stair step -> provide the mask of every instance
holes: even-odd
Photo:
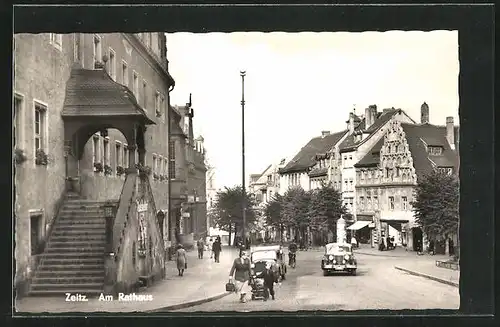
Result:
[[[71,205],[76,205],[80,204],[85,205],[104,205],[108,203],[114,204],[118,204],[120,200],[102,201],[85,199],[81,199],[71,198],[72,199],[67,199],[64,204]]]
[[[89,262],[91,263],[77,264],[66,264],[62,265],[58,264],[44,264],[38,267],[40,272],[49,272],[53,273],[58,272],[65,272],[63,271],[70,272],[88,271],[103,272],[104,270],[104,262],[98,263]]]
[[[36,284],[32,283],[31,286],[31,290],[35,291],[42,290],[57,290],[67,292],[71,290],[92,290],[99,291],[103,289],[103,283],[91,283],[69,284]],[[80,292],[84,294],[86,293]]]
[[[87,265],[91,266],[95,266],[99,265],[104,267],[104,257],[100,258],[67,258],[69,257],[61,258],[57,258],[51,257],[49,258],[44,258],[42,263],[39,269],[44,269],[55,266],[66,266],[64,267],[75,266],[86,267]]]
[[[104,284],[104,276],[69,276],[71,277],[61,276],[58,274],[51,277],[37,277],[33,278],[32,285],[47,285],[49,284],[54,285],[58,285],[62,284],[66,285],[87,284]]]
[[[69,229],[70,230],[80,230],[78,231],[85,230],[91,231],[94,230],[100,230],[102,229],[104,233],[105,222],[104,224],[104,222],[100,224],[82,224],[76,225],[78,224],[63,224],[57,223],[55,227],[54,226],[54,231],[64,231]]]
[[[59,221],[57,222],[55,227],[62,226],[60,227],[72,226],[83,227],[87,226],[91,226],[92,227],[94,225],[100,227],[105,226],[106,222],[104,219],[100,220],[91,220],[89,221],[76,219],[74,220],[67,220]]]
[[[87,248],[104,247],[105,245],[105,241],[96,240],[88,241],[76,241],[72,240],[66,241],[55,241],[51,240],[48,244],[48,248]]]
[[[61,254],[69,254],[78,253],[84,255],[86,255],[90,253],[103,254],[105,250],[105,246],[85,247],[84,248],[78,247],[55,247],[49,246],[46,251],[45,253],[50,254],[60,253]]]
[[[104,267],[100,266],[96,266],[97,268],[93,270],[88,269],[88,267],[84,267],[85,270],[83,270],[82,266],[78,266],[78,269],[72,270],[41,270],[36,273],[35,277],[51,277],[55,275],[59,276],[68,277],[73,277],[73,276],[77,277],[81,276],[82,277],[92,276],[99,277],[104,277]],[[66,268],[65,266],[61,266],[62,268]]]
[[[58,289],[54,290],[30,290],[29,293],[30,296],[53,296],[62,297],[66,298],[66,293],[70,293],[73,295],[80,294],[85,295],[88,300],[90,296],[97,296],[101,294],[103,290],[103,289],[99,290],[93,289],[69,289],[63,290]]]
[[[105,232],[103,232],[99,231],[91,234],[83,234],[79,233],[75,234],[67,233],[58,234],[58,235],[53,234],[50,239],[51,242],[64,242],[68,241],[83,242],[105,242]]]
[[[88,221],[97,220],[104,220],[107,218],[102,215],[86,214],[83,214],[79,215],[60,215],[58,221],[63,221],[70,220],[68,221],[77,220],[90,220]]]
[[[51,237],[55,236],[56,237],[64,236],[65,237],[72,236],[70,237],[85,236],[91,237],[100,236],[105,237],[105,230],[103,229],[92,229],[88,230],[74,229],[69,229],[58,230],[54,229],[52,234]]]
[[[72,258],[76,257],[89,258],[104,256],[104,254],[102,253],[49,253],[45,253],[45,252],[40,255],[44,258],[52,258],[52,257],[56,258],[65,257]]]

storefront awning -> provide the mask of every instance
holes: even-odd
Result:
[[[382,222],[393,223],[407,223],[410,221],[407,219],[395,217],[383,217],[385,218],[380,218],[381,223]]]
[[[366,221],[358,221],[348,227],[347,229],[350,230],[358,230],[363,228],[369,225],[372,222]]]

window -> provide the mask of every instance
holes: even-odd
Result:
[[[176,172],[175,153],[175,141],[170,141],[169,146],[169,159],[170,157],[169,164],[169,179],[175,179],[176,177]]]
[[[143,95],[143,103],[144,109],[147,109],[148,104],[147,93],[147,83],[144,79],[143,82],[143,91],[142,89]]]
[[[373,196],[373,205],[374,209],[378,209],[378,198],[377,196]]]
[[[431,155],[441,155],[442,153],[442,147],[440,146],[428,146],[428,153]]]
[[[353,207],[353,198],[349,198],[349,206],[351,209],[352,211]]]
[[[110,165],[109,154],[109,137],[105,137],[103,141],[103,156],[104,160],[103,164],[108,166]]]
[[[353,185],[353,180],[352,179],[349,181],[350,185],[350,191],[353,191],[354,190]]]
[[[152,157],[152,165],[153,177],[158,174],[157,165],[157,158],[155,154],[153,154]]]
[[[406,211],[408,210],[408,198],[406,196],[402,196],[402,202],[403,210]]]
[[[115,141],[115,170],[116,172],[116,168],[119,166],[123,167],[122,155],[122,151],[121,144],[119,141]]]
[[[345,191],[348,191],[348,182],[349,181],[345,180]]]
[[[62,34],[50,33],[50,43],[59,50],[62,50]]]
[[[123,168],[128,168],[129,166],[129,153],[128,146],[129,145],[125,144],[123,146],[123,162],[125,167]]]
[[[122,84],[128,87],[129,85],[128,68],[127,63],[124,61],[122,61]]]
[[[22,117],[23,111],[22,104],[23,106],[23,97],[19,95],[15,94],[14,97],[14,113],[15,117],[14,130],[15,143],[16,147],[21,148],[23,145],[22,134],[23,125],[23,121]]]
[[[394,198],[395,197],[391,196],[389,198],[389,208],[390,210],[394,210]]]
[[[157,90],[155,93],[155,112],[157,117],[161,116],[161,109],[160,94]]]
[[[370,210],[372,209],[372,205],[371,198],[370,196],[367,196],[367,209]]]
[[[39,149],[46,151],[46,121],[47,107],[35,101],[34,124],[35,124],[34,131],[34,138],[35,152]]]
[[[163,113],[164,111],[165,113],[165,99],[163,95],[161,95],[160,98],[160,109],[162,115]],[[161,116],[163,116],[164,119],[164,115]]]
[[[168,160],[167,158],[163,158],[164,163],[163,168],[163,175],[166,177],[168,174]]]
[[[81,42],[79,33],[75,33],[74,36],[74,61],[77,62],[81,62],[81,46],[80,42]]]
[[[101,62],[102,60],[102,56],[101,39],[99,35],[94,35],[93,48],[93,62],[94,70],[96,67],[96,63]]]
[[[111,47],[109,50],[109,70],[108,72],[112,79],[116,81],[116,56],[115,52]]]
[[[134,96],[135,96],[137,101],[139,101],[139,88],[138,79],[138,75],[134,70],[133,75],[133,90]]]
[[[93,143],[93,164],[102,162],[101,161],[100,154],[100,149],[99,144],[100,144],[99,140],[100,140],[99,136],[96,134],[95,133],[92,139]]]
[[[349,156],[349,160],[352,161],[352,156]]]
[[[361,196],[359,199],[359,202],[360,208],[364,208],[364,197]]]

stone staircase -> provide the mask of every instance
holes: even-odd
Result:
[[[104,265],[105,237],[105,220],[104,211],[101,207],[105,202],[81,199],[76,194],[68,194],[66,199],[61,208],[44,251],[41,255],[40,262],[31,283],[29,295],[34,296],[38,295],[43,296],[61,296],[65,293],[77,293],[89,295],[100,294],[103,290],[105,269]]]

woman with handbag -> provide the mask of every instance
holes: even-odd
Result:
[[[187,267],[187,261],[186,252],[182,245],[183,244],[178,244],[177,249],[176,255],[177,267],[179,273],[178,276],[183,276],[184,271]]]
[[[234,278],[235,292],[240,295],[240,302],[245,303],[246,301],[246,294],[251,291],[250,281],[251,271],[251,264],[246,251],[242,251],[240,258],[236,258],[233,263],[232,267],[230,271],[229,276],[230,283],[234,282],[233,281],[233,275],[234,273]]]

